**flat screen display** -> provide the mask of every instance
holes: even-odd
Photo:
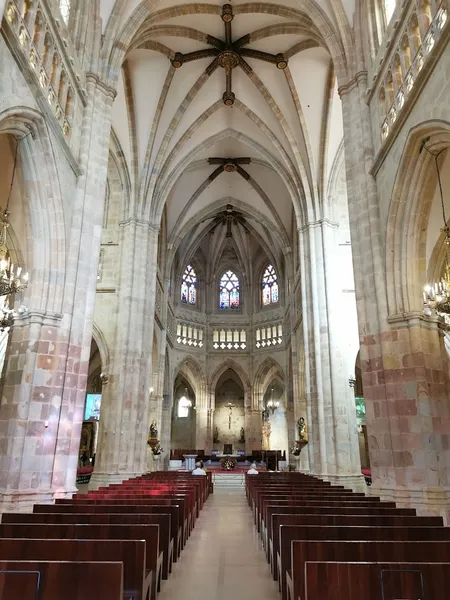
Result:
[[[100,417],[101,404],[102,396],[101,394],[87,394],[86,399],[85,411],[84,420],[87,421],[98,421]]]

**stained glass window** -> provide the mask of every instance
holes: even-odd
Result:
[[[71,0],[59,0],[59,5],[60,11],[64,21],[67,25],[69,20],[71,5]]]
[[[239,290],[239,278],[230,270],[224,273],[220,281],[220,309],[225,310],[230,309],[235,310],[239,308],[240,301]]]
[[[386,20],[387,23],[389,23],[396,7],[396,0],[384,0],[384,8]]]
[[[192,266],[188,265],[186,268],[182,278],[180,298],[182,303],[183,303],[195,306],[196,304],[196,299],[197,277],[195,272]]]
[[[262,302],[264,306],[277,303],[279,299],[279,292],[278,279],[274,267],[270,264],[266,269],[263,276],[262,281]]]

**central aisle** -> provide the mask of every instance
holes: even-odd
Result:
[[[221,489],[218,485],[207,500],[179,562],[174,565],[173,571],[168,581],[163,581],[162,590],[158,600],[279,600],[278,588],[270,575],[270,570],[253,525],[252,514],[246,501],[244,486]]]

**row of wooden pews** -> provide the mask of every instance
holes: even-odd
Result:
[[[209,493],[211,475],[196,478],[189,473],[173,472],[157,472],[84,494],[75,494],[72,499],[60,499],[54,504],[35,505],[32,513],[3,513],[0,528],[0,599],[5,600],[61,600],[84,600],[97,597],[112,600],[155,600],[163,581],[169,578],[173,563],[177,562]]]
[[[357,493],[301,473],[262,473],[246,476],[246,493],[266,554],[274,580],[278,582],[282,600],[391,600],[399,599],[430,600],[442,600],[450,598],[445,582],[450,581],[450,528],[444,527],[441,517],[433,516],[418,517],[414,509],[398,508],[391,502],[381,502],[379,498]]]

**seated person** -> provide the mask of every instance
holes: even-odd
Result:
[[[254,474],[258,474],[258,470],[256,468],[256,464],[254,463],[252,463],[249,470],[248,469],[247,474],[253,475]]]
[[[196,464],[196,468],[192,471],[192,475],[201,475],[206,476],[206,474],[202,467],[202,463],[201,462],[197,462]]]

